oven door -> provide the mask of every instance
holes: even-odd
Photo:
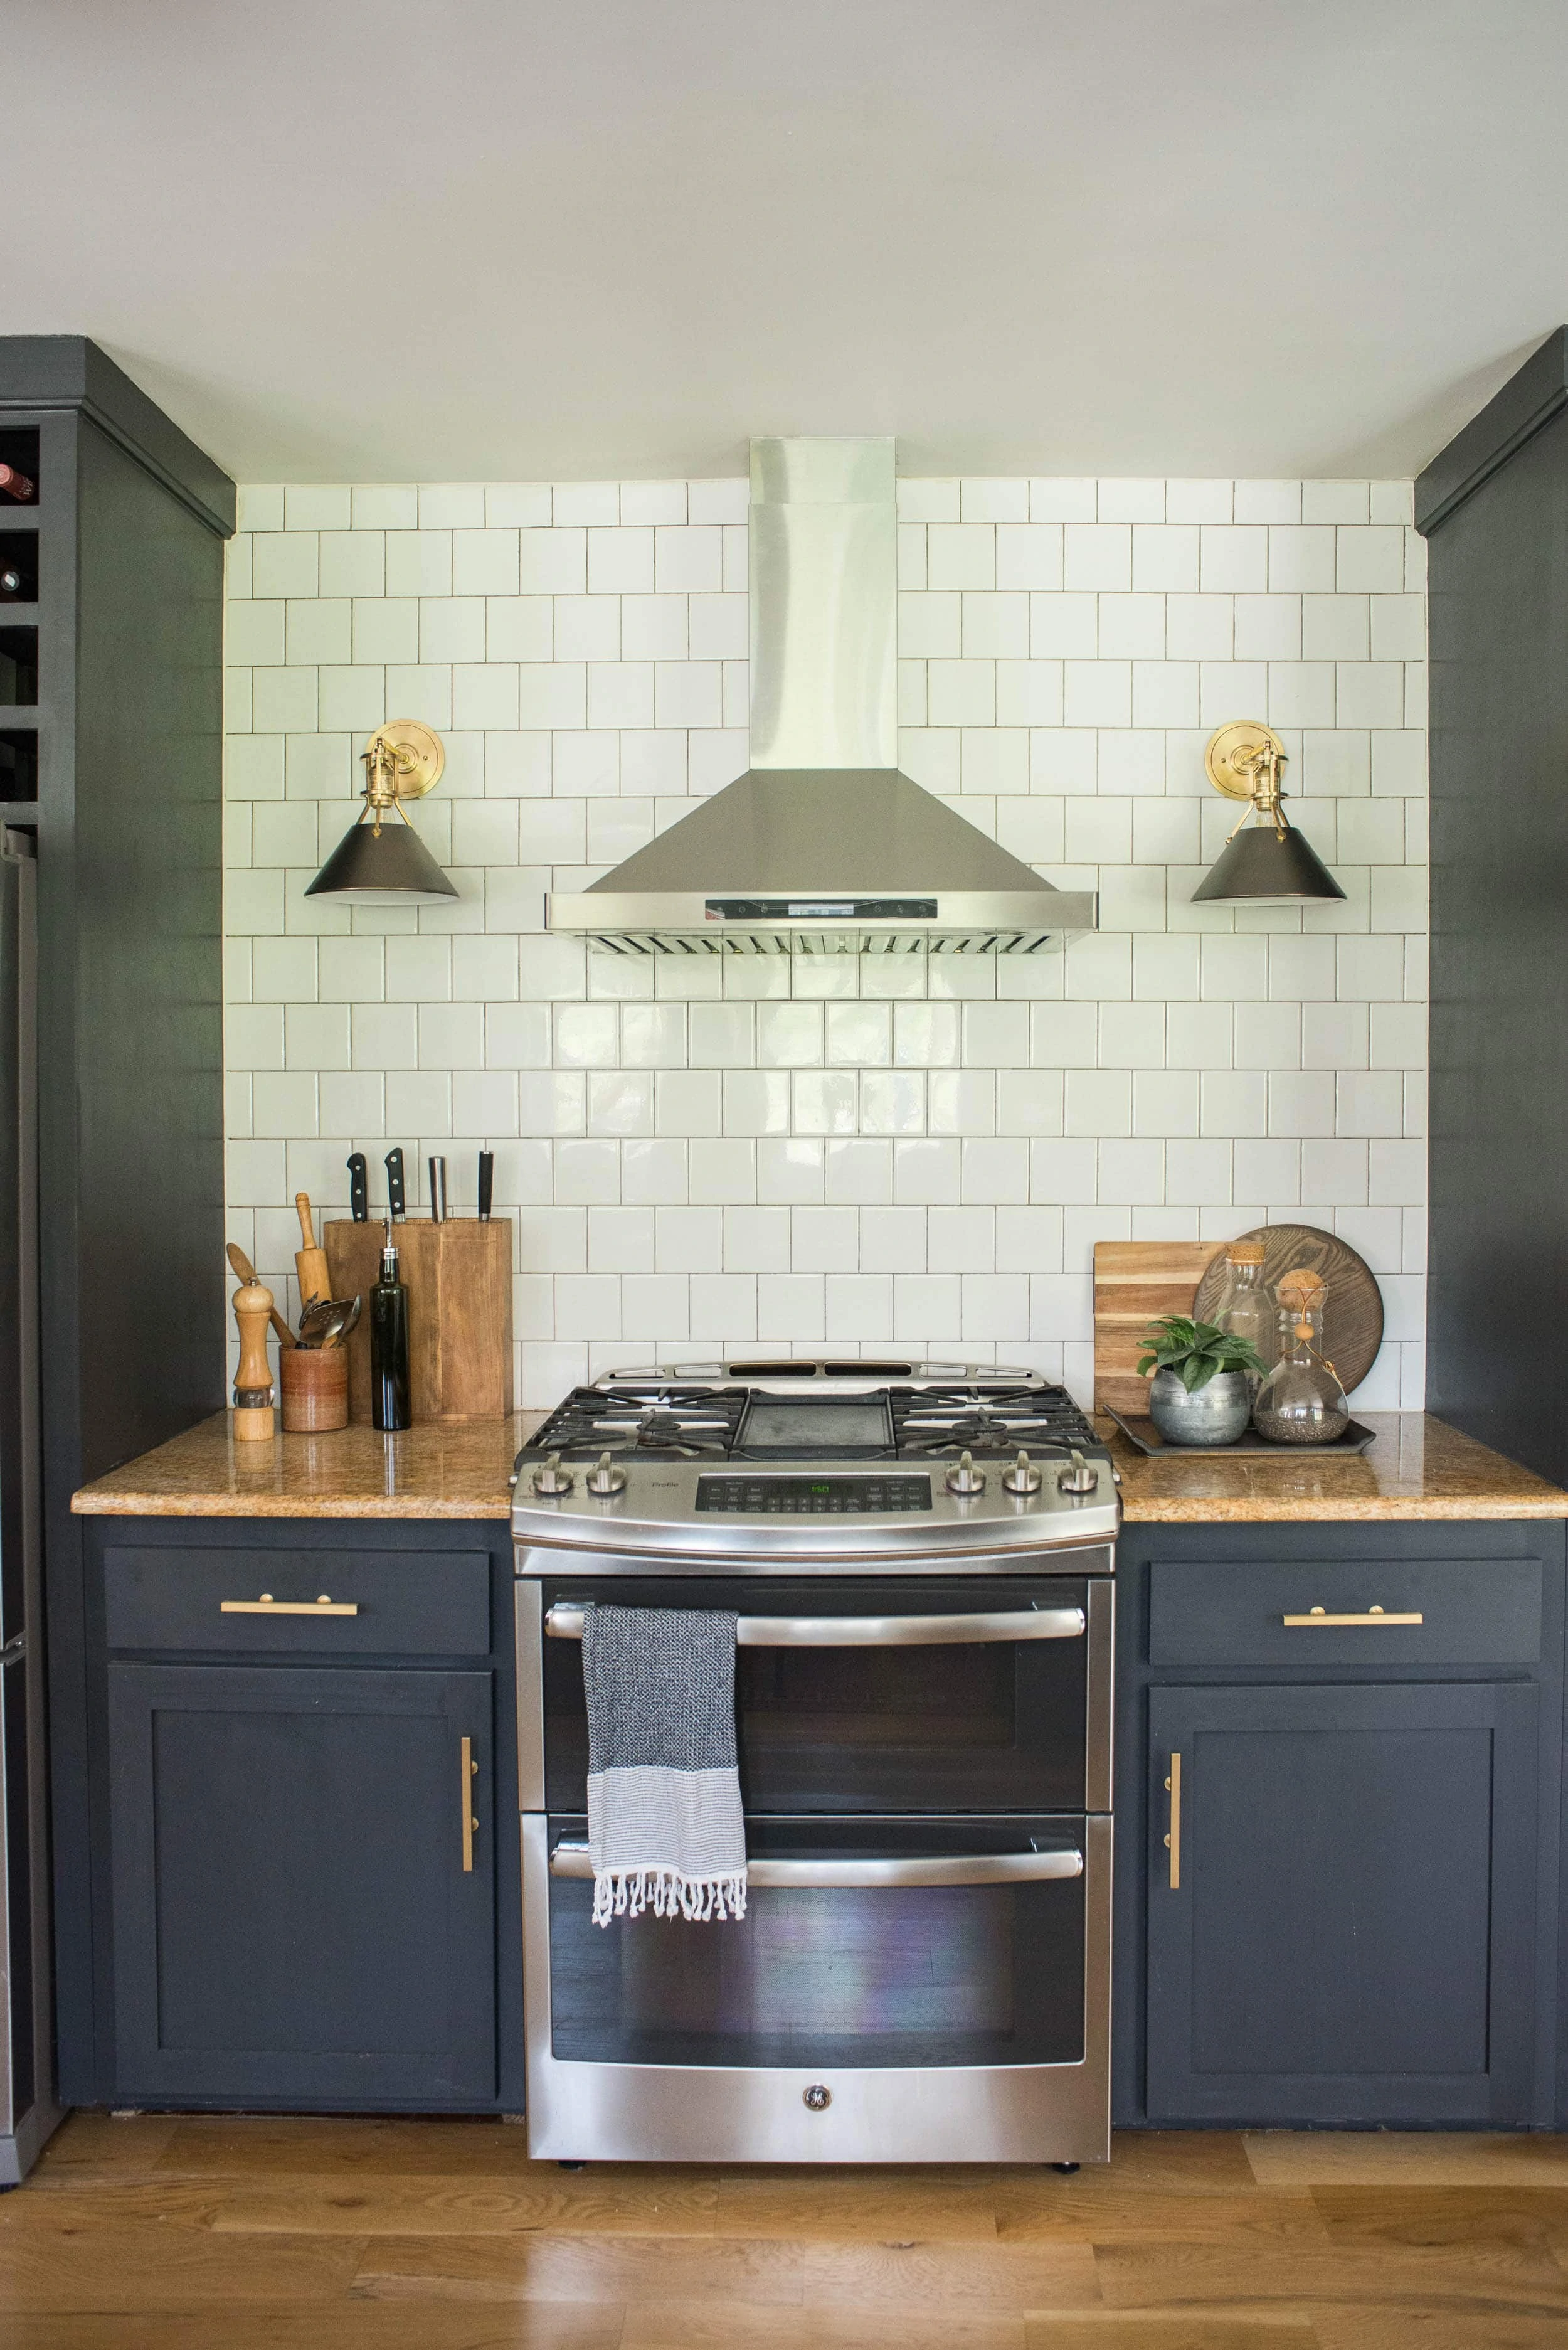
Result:
[[[743,1920],[708,1925],[644,1915],[595,1928],[583,1817],[529,1817],[524,1824],[530,2152],[573,2158],[801,2160],[1102,2160],[1106,2151],[1110,1821],[1084,1815],[981,1819],[967,1814],[945,1819],[747,1820],[750,1889]]]
[[[742,1799],[749,1816],[1108,1811],[1113,1588],[1108,1579],[975,1575],[890,1590],[886,1578],[794,1581],[786,1577],[673,1581],[651,1577],[518,1585],[519,1636],[538,1612],[543,1701],[544,1805],[556,1814],[585,1811],[588,1736],[580,1659],[585,1601],[630,1607],[732,1608],[737,1613],[736,1711]]]

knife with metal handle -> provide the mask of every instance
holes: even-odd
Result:
[[[406,1212],[404,1156],[401,1147],[395,1147],[385,1158],[389,1189],[389,1208],[391,1218],[396,1222],[404,1220]]]
[[[251,1285],[257,1284],[257,1276],[248,1257],[236,1243],[227,1244],[226,1253],[233,1271],[244,1284]],[[275,1304],[270,1312],[270,1322],[281,1347],[293,1347],[296,1343],[294,1335],[287,1323]]]
[[[479,1155],[478,1198],[478,1215],[481,1220],[489,1220],[492,1214],[494,1167],[494,1153],[484,1149]]]
[[[368,1183],[368,1167],[366,1154],[357,1151],[349,1156],[347,1164],[350,1178],[350,1209],[353,1222],[367,1222],[369,1215]]]

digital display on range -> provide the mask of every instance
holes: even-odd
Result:
[[[927,1475],[873,1474],[813,1479],[785,1476],[711,1474],[698,1478],[696,1508],[699,1513],[781,1514],[858,1514],[929,1510],[932,1506],[930,1480]]]

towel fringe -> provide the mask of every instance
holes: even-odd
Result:
[[[613,1916],[638,1917],[649,1908],[657,1917],[680,1917],[697,1923],[744,1918],[747,1905],[747,1878],[744,1869],[702,1877],[690,1877],[668,1864],[652,1864],[636,1867],[617,1867],[598,1872],[594,1880],[592,1922],[607,1927]]]

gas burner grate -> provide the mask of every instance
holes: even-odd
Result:
[[[729,1456],[746,1401],[744,1389],[700,1387],[675,1388],[649,1383],[648,1387],[575,1388],[533,1437],[524,1451],[531,1457],[558,1451],[567,1459],[596,1458],[606,1450],[615,1455],[637,1452],[674,1457]]]
[[[991,1385],[980,1379],[923,1388],[893,1388],[890,1391],[896,1448],[900,1457],[951,1458],[966,1451],[986,1457],[1012,1453],[1021,1447],[1035,1452],[1066,1452],[1074,1447],[1102,1449],[1088,1422],[1067,1391],[1060,1387]]]

